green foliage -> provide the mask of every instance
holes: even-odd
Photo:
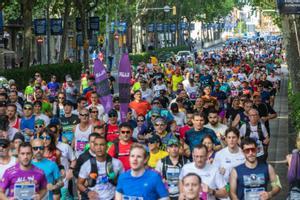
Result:
[[[66,74],[70,74],[74,80],[78,80],[80,77],[81,72],[82,68],[82,64],[76,63],[64,63],[66,64],[61,64],[41,65],[33,66],[29,68],[20,68],[8,70],[4,70],[0,71],[0,74],[5,77],[6,77],[7,80],[12,79],[17,79],[18,86],[21,90],[25,88],[28,84],[29,79],[33,77],[35,73],[35,72],[39,72],[46,81],[50,81],[50,75],[53,74],[57,76],[58,81],[63,81],[65,80],[65,76]]]
[[[131,54],[129,55],[130,59],[133,63],[135,65],[139,64],[141,62],[148,62],[150,57],[151,56],[153,55],[157,57],[160,54],[164,52],[174,52],[175,54],[179,51],[188,50],[188,47],[186,46],[178,46],[176,47],[170,47],[158,49],[154,51],[149,52],[145,52],[138,54]]]
[[[293,109],[290,109],[290,117],[295,128],[298,133],[300,130],[300,100],[299,102],[300,97],[300,93],[293,93],[292,90],[291,81],[289,81],[288,90],[288,95],[289,107]]]

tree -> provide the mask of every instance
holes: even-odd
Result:
[[[36,0],[19,0],[21,5],[23,16],[24,34],[24,40],[23,59],[23,66],[28,67],[30,66],[31,58],[32,40],[32,13],[33,7],[36,2]]]

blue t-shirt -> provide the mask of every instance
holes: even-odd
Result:
[[[149,169],[146,169],[143,175],[139,177],[133,177],[131,174],[131,169],[126,172],[120,175],[116,189],[116,191],[122,194],[124,200],[131,200],[136,199],[143,198],[143,200],[156,200],[161,198],[168,197],[168,192],[163,182],[161,177],[158,173],[153,171]]]
[[[25,129],[29,129],[31,132],[35,133],[35,115],[32,115],[31,117],[27,119],[28,118],[22,117],[21,120],[20,125],[20,129],[21,131],[25,131]],[[30,136],[29,136],[26,134],[24,134],[25,140],[26,142],[30,142]]]
[[[206,135],[210,135],[212,137],[214,145],[220,145],[220,142],[217,136],[213,130],[205,127],[203,129],[199,131],[195,131],[195,129],[193,128],[186,132],[185,138],[186,137],[185,141],[190,148],[191,151],[193,151],[194,147],[201,143],[203,139]]]
[[[56,163],[45,158],[38,162],[32,161],[32,164],[43,171],[45,174],[47,182],[48,183],[54,184],[54,181],[60,178],[61,177],[59,169]],[[49,192],[49,199],[52,200],[53,198],[53,193],[51,192]]]

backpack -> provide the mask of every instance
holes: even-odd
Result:
[[[113,144],[115,149],[114,156],[113,157],[115,158],[119,158],[119,139],[117,139],[113,141]],[[131,138],[131,141],[136,142],[138,142],[137,139],[133,138]]]
[[[106,155],[106,165],[105,163],[106,172],[108,179],[107,181],[111,183],[112,185],[116,186],[116,183],[117,177],[113,169],[112,157],[108,155]],[[97,162],[95,157],[91,157],[93,158],[90,158],[91,167],[91,171],[90,174],[94,173],[95,175],[96,173],[98,178],[98,173]],[[94,185],[89,187],[92,187],[96,185],[96,180],[95,183],[91,184]]]
[[[300,161],[296,160],[296,164],[295,168],[296,172],[296,177],[293,177],[296,179],[292,182],[288,195],[287,200],[299,200],[300,198],[300,180],[298,174],[298,167],[299,169],[298,162]],[[292,159],[299,159],[300,157],[299,152],[295,153],[292,154]],[[288,172],[288,176],[290,175]],[[298,158],[295,158],[296,157]]]
[[[167,157],[163,158],[162,161],[162,174],[163,178],[167,179],[166,178],[166,174],[168,167],[168,165],[173,165],[170,160],[168,155]],[[183,156],[180,156],[179,159],[179,161],[176,166],[179,166],[177,167],[182,168],[184,164],[186,164],[188,161],[188,159]]]
[[[257,133],[258,131],[259,140],[262,141],[265,139],[264,135],[263,135],[261,122],[258,122]],[[248,121],[246,124],[246,130],[245,137],[249,137],[251,133],[250,123]]]

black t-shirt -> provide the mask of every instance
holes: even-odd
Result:
[[[71,139],[72,133],[73,135],[75,134],[71,131],[73,131],[73,127],[80,122],[80,121],[77,115],[73,114],[69,117],[67,117],[63,116],[59,118],[61,123],[62,131],[62,135],[68,139],[68,141],[68,142],[72,142],[70,141],[69,140]]]
[[[243,112],[244,111],[243,108],[233,109],[235,108],[231,107],[227,110],[226,114],[225,118],[226,116],[226,119],[232,118],[230,119],[234,120],[237,114]]]
[[[262,81],[262,79],[259,83],[264,87],[262,88],[272,89],[273,87],[272,81],[271,83],[269,80]]]
[[[265,117],[269,115],[270,114],[276,114],[275,110],[268,104],[266,103],[262,103],[260,104],[257,106],[258,105],[253,105],[254,108],[258,110],[260,118],[261,117]],[[266,121],[265,124],[266,128],[268,132],[269,135],[270,133],[269,121]]]

